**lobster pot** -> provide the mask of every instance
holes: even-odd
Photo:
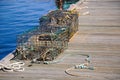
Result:
[[[68,39],[72,39],[71,38],[78,30],[78,15],[74,14],[71,14],[75,17],[72,18],[72,22],[73,21],[69,27],[68,33],[69,37]]]
[[[65,38],[61,38],[66,36],[65,35],[57,34],[49,34],[51,33],[47,34],[49,33],[45,34],[46,33],[42,34],[44,33],[38,35],[32,36],[31,39],[30,37],[28,41],[30,41],[28,43],[32,46],[40,48],[40,47],[53,48],[61,48],[66,49],[68,46],[68,41],[64,39],[67,39]],[[67,35],[66,37],[68,37]],[[62,33],[62,32],[61,31],[61,33]],[[36,48],[36,50],[37,50],[37,49]]]
[[[39,60],[48,61],[54,60],[56,57],[66,49],[67,49],[68,45],[68,41],[40,41],[39,45],[39,49],[40,47],[43,51],[42,50],[39,58]],[[44,47],[45,50],[43,50]]]
[[[45,47],[49,48],[62,48],[66,49],[68,44],[68,42],[66,41],[40,41],[39,43],[39,47],[47,46]]]
[[[46,15],[40,18],[39,21],[40,24],[36,27],[35,28],[24,33],[18,36],[17,42],[17,46],[15,55],[16,57],[14,58],[21,59],[31,60],[36,59],[42,61],[51,61],[53,60],[68,47],[68,43],[70,39],[78,30],[78,16],[77,12],[73,11],[75,12],[64,10],[54,10],[56,11],[52,11]]]

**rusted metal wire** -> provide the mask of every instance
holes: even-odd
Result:
[[[40,25],[38,27],[23,34],[18,36],[17,46],[16,53],[16,58],[21,59],[27,59],[31,60],[36,59],[42,61],[49,61],[53,60],[61,53],[66,49],[67,49],[68,43],[70,38],[75,34],[78,29],[78,16],[77,12],[73,12],[65,10],[64,11],[58,10],[48,13],[47,15],[40,18]]]

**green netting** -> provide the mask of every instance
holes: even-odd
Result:
[[[34,28],[18,36],[17,47],[16,52],[18,53],[15,53],[20,55],[16,57],[20,59],[28,59],[32,60],[32,59],[36,58],[40,60],[52,60],[57,57],[56,56],[62,52],[67,48],[69,40],[78,29],[78,17],[76,11],[75,13],[71,13],[71,11],[65,11],[58,10],[48,13],[47,15],[40,18],[40,24],[39,26]]]

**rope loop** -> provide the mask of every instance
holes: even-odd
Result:
[[[4,71],[5,72],[11,72],[16,71],[14,72],[24,71],[23,65],[24,67],[25,63],[23,62],[14,62],[16,63],[12,63],[7,65],[0,63],[0,70]]]

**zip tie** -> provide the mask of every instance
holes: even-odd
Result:
[[[88,10],[87,12],[85,12],[81,15],[90,15],[90,12]]]

